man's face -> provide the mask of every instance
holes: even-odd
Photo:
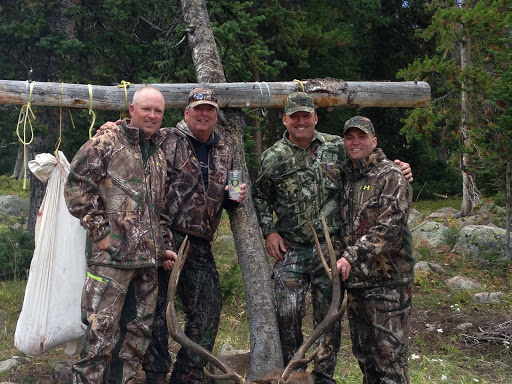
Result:
[[[365,158],[369,156],[377,145],[377,138],[373,134],[367,133],[358,128],[352,127],[347,130],[344,135],[344,144],[345,150],[347,157],[353,161],[354,166],[357,166],[357,161]]]
[[[201,104],[194,107],[185,109],[185,121],[191,132],[195,134],[202,142],[206,142],[209,138],[217,121],[217,110],[214,106],[207,104]]]
[[[311,113],[303,111],[299,111],[290,115],[284,114],[283,117],[283,123],[286,127],[288,132],[290,141],[295,144],[303,148],[307,147],[312,140],[314,132],[318,119],[316,112]]]
[[[152,89],[142,90],[138,97],[135,104],[130,104],[129,111],[131,118],[131,125],[144,131],[144,135],[147,139],[156,132],[161,127],[165,106],[164,96],[156,90]]]

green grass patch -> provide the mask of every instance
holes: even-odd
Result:
[[[30,197],[30,183],[27,179],[25,189],[23,189],[23,180],[17,180],[5,175],[0,175],[0,195],[15,195],[20,197],[28,201]]]
[[[447,198],[449,199],[429,200],[418,200],[412,203],[412,208],[417,210],[423,215],[427,215],[440,209],[446,207],[451,207],[457,210],[461,209],[462,198]]]

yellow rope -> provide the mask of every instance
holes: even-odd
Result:
[[[27,169],[27,148],[32,142],[34,137],[34,133],[32,125],[31,118],[35,120],[35,116],[31,108],[31,99],[35,81],[30,83],[30,87],[28,99],[26,104],[21,107],[20,114],[18,120],[16,131],[19,141],[23,144],[24,148],[23,160],[24,166],[24,176],[23,189],[26,189]],[[30,127],[30,132],[31,136],[28,142],[26,137],[27,135],[26,129],[27,121]],[[20,124],[23,119],[23,138],[21,138],[20,131]]]
[[[70,116],[70,118],[72,125],[73,129],[76,129],[72,115],[72,113],[70,109],[68,107],[68,112]]]
[[[302,92],[305,92],[305,88],[303,82],[297,79],[292,80],[295,82],[297,82],[301,85],[302,89]]]
[[[121,120],[126,117],[127,117],[127,113],[126,112],[128,105],[128,100],[127,89],[131,83],[123,80],[122,79],[121,84],[118,85],[118,88],[124,88],[125,96],[125,104],[124,111],[121,111],[120,114],[120,118]]]
[[[92,113],[93,116],[90,128],[89,129],[89,139],[92,138],[92,131],[94,127],[96,116],[96,115],[92,108],[93,98],[92,85],[90,84],[88,84],[89,92],[89,99],[90,103],[89,110],[89,115],[91,115]]]
[[[62,107],[64,88],[64,84],[62,81],[61,86],[61,93],[59,109],[59,137],[57,141],[55,152],[55,156],[58,160],[58,153],[62,139]]]

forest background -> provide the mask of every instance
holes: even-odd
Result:
[[[221,0],[206,2],[212,26],[227,82],[266,82],[329,77],[351,81],[426,80],[432,88],[432,100],[428,107],[411,110],[403,108],[380,108],[319,110],[318,130],[339,135],[344,121],[357,113],[371,117],[378,133],[379,144],[390,158],[399,158],[409,162],[413,169],[415,198],[430,198],[440,195],[460,195],[462,191],[461,169],[470,173],[476,193],[472,198],[477,201],[479,192],[486,196],[495,196],[505,190],[504,175],[511,156],[511,117],[511,0],[455,2],[415,0],[260,1],[246,2]],[[160,0],[137,1],[105,0],[18,1],[4,0],[0,6],[0,79],[111,85],[126,81],[132,83],[195,83],[197,78],[186,37],[192,26],[184,26],[180,2]],[[70,160],[88,137],[88,129],[93,117],[87,110],[64,110],[35,107],[35,139],[31,146],[34,152],[53,152],[57,144]],[[280,119],[280,109],[245,110],[247,125],[244,138],[247,163],[252,177],[256,171],[259,153],[281,137],[284,129]],[[21,147],[15,134],[21,106],[0,105],[0,174],[12,174]],[[119,112],[96,111],[96,123],[119,118]],[[175,125],[183,113],[177,110],[167,110],[164,125]]]

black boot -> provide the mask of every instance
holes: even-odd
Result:
[[[167,374],[159,372],[146,372],[146,384],[168,384],[167,375]]]

